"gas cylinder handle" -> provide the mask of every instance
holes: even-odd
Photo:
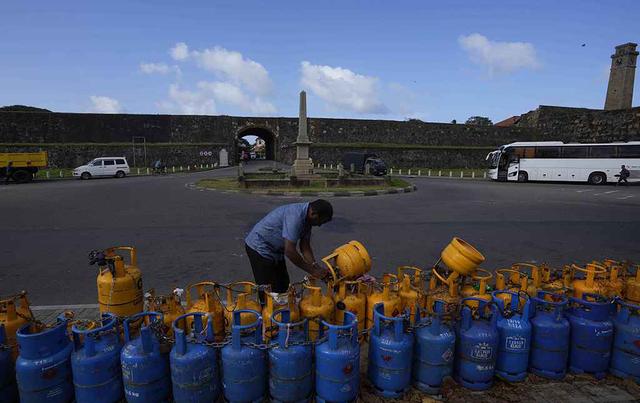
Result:
[[[135,247],[131,246],[115,246],[117,247],[108,248],[117,251],[128,251],[129,253],[130,261],[130,265],[133,266],[137,266],[137,252]]]
[[[114,329],[117,338],[119,338],[119,330],[117,317],[111,313],[101,313],[101,326],[91,329],[79,329],[75,323],[72,326],[72,337],[75,351],[82,347],[83,343],[80,336],[84,336],[84,344],[87,356],[91,356],[95,355],[95,341],[94,339],[96,335]]]
[[[148,320],[153,323],[158,321],[163,322],[164,318],[164,314],[162,312],[150,311],[140,312],[126,318],[123,323],[124,333],[125,337],[125,341],[131,341],[130,326],[131,322],[133,322],[139,319]],[[148,325],[142,324],[142,328],[148,328]]]
[[[253,329],[256,344],[261,344],[262,332],[260,331],[262,327],[262,318],[261,314],[254,310],[248,309],[233,310],[232,329],[232,345],[235,350],[241,349],[241,331],[246,330]],[[255,316],[255,321],[252,322],[246,325],[241,324],[242,320],[241,319],[243,313]]]
[[[543,304],[556,307],[564,308],[569,302],[569,298],[564,295],[555,293],[548,291],[539,290],[536,296],[531,299],[537,303],[535,304]],[[544,297],[550,296],[554,300],[550,301]]]
[[[186,300],[187,306],[190,306],[192,299],[192,289],[196,287],[201,287],[210,286],[214,287],[219,286],[218,283],[210,281],[204,281],[196,283],[190,284],[185,287],[186,296]],[[203,291],[204,293],[204,288]]]

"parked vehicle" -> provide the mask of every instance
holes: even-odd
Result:
[[[30,153],[0,153],[0,178],[11,179],[18,183],[30,182],[39,169],[45,168],[48,164],[48,155],[46,151]]]
[[[128,164],[126,158],[122,157],[101,157],[95,159],[84,165],[78,167],[73,170],[73,176],[82,179],[89,179],[93,177],[106,177],[110,176],[118,178],[122,178],[131,172]]]
[[[355,173],[363,174],[365,171],[365,166],[368,164],[370,168],[370,174],[378,176],[382,176],[387,174],[387,167],[383,160],[377,157],[377,155],[371,153],[353,152],[348,152],[343,155],[342,163],[345,170],[350,171],[352,163],[353,164]]]

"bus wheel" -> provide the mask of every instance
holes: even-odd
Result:
[[[14,181],[18,183],[25,183],[30,181],[33,179],[33,175],[30,171],[20,169],[13,172],[11,176]]]
[[[604,173],[596,172],[597,173],[592,173],[589,177],[588,182],[591,184],[596,185],[600,185],[606,183],[606,176]]]
[[[521,171],[518,174],[518,182],[527,182],[528,180],[528,176],[527,172]]]

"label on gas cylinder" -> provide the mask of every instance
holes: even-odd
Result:
[[[453,351],[449,348],[442,354],[441,358],[442,357],[444,361],[449,362],[453,357]]]
[[[507,336],[505,342],[505,348],[509,350],[524,350],[526,346],[526,340],[524,337],[520,336]]]
[[[471,357],[477,359],[489,359],[492,355],[492,347],[488,344],[490,343],[479,343],[475,345],[474,345],[471,350]]]

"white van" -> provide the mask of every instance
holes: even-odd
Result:
[[[86,164],[76,168],[73,171],[73,176],[82,179],[89,179],[92,177],[103,177],[110,176],[118,178],[122,178],[131,172],[125,157],[101,157],[93,160]]]

